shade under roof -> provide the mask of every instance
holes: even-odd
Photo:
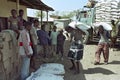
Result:
[[[19,0],[21,6],[22,5],[27,6],[27,8],[38,9],[39,10],[50,11],[54,11],[54,9],[50,7],[45,4],[40,0]],[[17,0],[7,0],[10,1],[17,2]]]

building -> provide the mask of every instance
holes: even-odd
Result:
[[[18,52],[18,45],[14,45],[18,43],[17,42],[15,35],[11,36],[11,33],[13,32],[10,32],[7,30],[0,32],[0,80],[20,80],[18,79],[20,75],[21,66],[21,62],[22,62],[18,55],[19,55]],[[37,9],[42,11],[46,11],[48,14],[48,11],[52,11],[53,9],[50,7],[46,5],[42,2],[39,0],[0,0],[0,30],[7,29],[7,18],[11,15],[10,13],[11,9],[17,9],[15,10],[19,11],[19,9],[23,9],[24,11],[24,19],[28,20],[27,19],[27,8]]]
[[[54,25],[56,25],[58,30],[64,29],[67,25],[68,27],[68,25],[71,21],[71,19],[55,19],[54,21]]]
[[[48,13],[48,11],[53,11],[53,9],[45,4],[40,0],[0,0],[0,31],[4,29],[7,29],[7,19],[11,14],[10,13],[11,9],[16,9],[18,12],[19,9],[23,9],[24,11],[24,19],[28,20],[27,19],[27,8],[29,8],[41,10],[42,11],[40,12],[45,11]]]

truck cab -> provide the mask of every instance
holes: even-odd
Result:
[[[80,10],[78,17],[77,16],[78,21],[79,21],[86,24],[90,26],[92,26],[92,25],[95,21],[95,8],[85,8],[85,6],[81,12]],[[88,44],[89,43],[92,41],[93,37],[93,28],[91,27],[92,28],[88,30],[89,34]]]

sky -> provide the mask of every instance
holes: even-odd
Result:
[[[85,6],[88,1],[89,0],[42,0],[42,2],[51,7],[56,11],[62,12],[63,11],[71,11],[83,8],[83,6]],[[33,16],[34,17],[36,11],[34,10],[28,9],[28,16]]]
[[[88,0],[42,0],[44,3],[51,7],[56,11],[68,11],[75,10],[81,8],[85,5],[86,5],[86,4]]]

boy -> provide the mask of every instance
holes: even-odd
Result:
[[[20,32],[19,31],[19,27],[18,29],[19,25],[19,21],[20,21],[18,17],[17,16],[17,11],[14,9],[11,10],[11,15],[8,19],[8,28],[12,30],[16,33],[16,38],[18,39]]]
[[[72,67],[68,68],[71,70],[75,70],[75,74],[79,74],[80,72],[79,65],[80,61],[83,57],[83,53],[84,47],[83,43],[84,43],[86,43],[87,42],[89,33],[88,34],[87,30],[77,29],[79,28],[69,26],[64,29],[69,33],[71,33],[71,43],[72,43],[69,50],[68,54],[68,58],[69,58],[72,64]],[[85,34],[86,34],[87,37],[84,42],[83,42],[83,38],[82,35]]]
[[[65,37],[63,34],[63,30],[61,30],[57,37],[57,50],[56,54],[59,54],[60,51],[61,55],[61,59],[63,59],[64,47],[64,43],[66,38]]]
[[[52,30],[50,37],[52,46],[52,52],[53,56],[55,51],[56,52],[57,43],[57,39],[58,33],[56,30],[57,28],[55,25],[53,28],[53,32]]]

